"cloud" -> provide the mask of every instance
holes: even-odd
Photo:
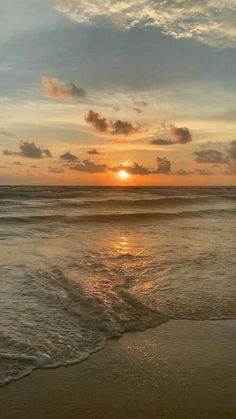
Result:
[[[82,162],[79,162],[70,166],[70,169],[73,170],[82,172],[97,173],[103,173],[107,171],[107,166],[104,164],[96,164],[90,160],[88,159],[87,159]]]
[[[173,143],[174,142],[168,139],[156,138],[158,139],[154,139],[150,141],[150,144],[157,145],[172,145]]]
[[[88,149],[87,154],[92,155],[100,155],[101,153],[96,149],[94,148],[89,150]]]
[[[157,162],[157,168],[156,173],[163,174],[170,174],[171,172],[171,163],[166,157],[160,158],[162,157],[158,157],[156,158]]]
[[[198,175],[205,176],[214,175],[214,172],[210,171],[212,170],[201,169],[197,169],[196,171]]]
[[[95,130],[102,133],[106,133],[112,135],[122,135],[127,136],[135,133],[139,131],[141,127],[135,127],[129,122],[118,120],[114,122],[103,117],[100,114],[90,110],[88,114],[85,116],[85,120],[88,124],[92,125]]]
[[[231,142],[230,145],[230,146],[227,151],[228,159],[231,160],[236,160],[236,140],[235,140]]]
[[[202,149],[204,150],[196,151],[192,154],[195,156],[195,161],[199,163],[212,164],[225,164],[229,161],[228,160],[225,154],[217,150],[213,149]]]
[[[136,132],[139,130],[139,127],[135,128],[131,123],[124,121],[118,120],[113,123],[111,123],[112,127],[112,134],[115,135],[124,135],[126,136]]]
[[[229,146],[226,149],[225,153],[219,151],[215,149],[204,149],[199,151],[195,151],[193,154],[195,157],[195,161],[199,163],[212,164],[220,164],[227,165],[227,170],[226,168],[225,174],[230,175],[235,175],[236,173],[236,140],[230,142]],[[198,170],[198,174],[204,174],[203,171],[200,173],[200,170]]]
[[[146,167],[141,165],[134,161],[134,162],[128,164],[124,163],[121,163],[116,166],[109,169],[110,170],[114,172],[118,172],[123,169],[124,170],[128,173],[132,175],[141,175],[143,176],[157,174],[170,174],[171,170],[171,165],[170,161],[166,158],[165,157],[163,158],[157,157],[156,162],[157,160],[157,168],[155,169],[150,169]]]
[[[128,173],[132,175],[148,175],[154,173],[154,171],[143,166],[138,164],[137,162],[133,162],[133,163],[129,165],[123,164],[122,163],[110,169],[110,170],[114,172],[118,172],[123,169]]]
[[[191,142],[192,140],[192,134],[189,129],[190,128],[184,127],[177,127],[173,124],[168,124],[164,123],[163,128],[169,132],[171,138],[167,139],[160,138],[154,139],[150,141],[150,144],[157,145],[167,145],[182,144],[186,144]]]
[[[85,117],[85,121],[93,126],[94,129],[99,132],[107,132],[109,128],[109,123],[106,119],[106,118],[101,117],[99,114],[91,110],[90,110],[88,114]]]
[[[6,149],[2,153],[7,156],[11,156],[16,155],[30,158],[39,159],[45,157],[52,157],[52,155],[49,149],[42,149],[35,144],[34,142],[30,142],[22,140],[19,146],[20,150],[19,152],[13,151]]]
[[[95,24],[104,22],[110,20],[114,24],[125,29],[129,29],[135,26],[139,25],[155,27],[159,28],[162,33],[177,38],[181,38],[194,39],[203,43],[223,47],[236,47],[236,31],[235,27],[236,13],[236,7],[235,0],[211,0],[207,1],[199,0],[161,0],[157,1],[153,0],[104,0],[103,2],[91,0],[55,0],[56,9],[65,13],[72,19],[80,23],[89,24]]]
[[[65,85],[60,84],[57,78],[51,78],[51,79],[46,76],[45,76],[43,77],[42,78],[42,85],[48,97],[59,100],[69,99],[73,99],[82,97],[86,97],[86,93],[84,89],[78,86],[73,82],[70,82]]]
[[[187,176],[192,174],[191,172],[187,171],[184,169],[180,169],[174,172],[174,174],[178,176]]]
[[[236,140],[235,140],[230,143],[230,147],[227,150],[228,168],[225,174],[232,175],[236,175]]]
[[[70,152],[66,152],[61,155],[60,154],[60,158],[61,160],[70,161],[74,161],[78,160],[78,157],[77,156],[73,154],[69,151]]]
[[[49,165],[48,170],[49,173],[60,174],[64,173],[64,172],[63,168],[57,167],[50,167]]]
[[[190,131],[187,127],[179,127],[179,128],[173,125],[171,125],[170,128],[170,134],[173,139],[173,142],[176,143],[182,144],[186,144],[192,141],[192,135]]]

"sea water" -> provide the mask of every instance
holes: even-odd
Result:
[[[53,367],[81,361],[104,346],[107,339],[120,336],[127,331],[142,330],[172,319],[214,320],[236,318],[235,296],[236,231],[236,187],[187,187],[183,188],[137,187],[24,187],[0,186],[0,384],[4,384],[30,373],[34,368]]]

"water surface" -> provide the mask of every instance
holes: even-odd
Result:
[[[106,340],[132,330],[142,330],[172,319],[185,319],[208,320],[236,318],[235,304],[236,188],[224,188],[92,187],[0,187],[0,371],[0,383],[4,384],[20,377],[39,367],[50,367],[77,362],[88,357],[91,353],[103,347]]]

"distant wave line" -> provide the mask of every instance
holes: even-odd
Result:
[[[176,218],[195,217],[213,215],[217,216],[228,215],[236,215],[236,209],[207,209],[203,210],[193,210],[189,211],[169,212],[153,212],[119,213],[96,214],[86,215],[80,215],[70,216],[59,214],[57,215],[53,214],[29,216],[6,216],[0,217],[0,223],[20,223],[24,224],[28,223],[51,222],[77,223],[82,222],[126,222],[139,221],[151,219],[165,219]]]

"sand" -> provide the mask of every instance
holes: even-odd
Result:
[[[232,419],[236,417],[235,377],[236,367],[235,347],[236,335],[236,321],[231,320],[217,321],[179,321],[175,320],[161,325],[156,328],[141,332],[129,333],[119,339],[110,340],[102,351],[98,352],[82,363],[54,369],[37,370],[27,377],[0,388],[0,419],[6,419],[133,419],[195,419]]]

